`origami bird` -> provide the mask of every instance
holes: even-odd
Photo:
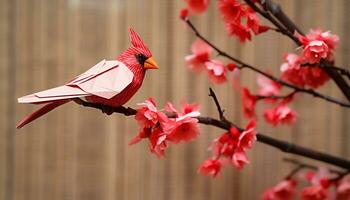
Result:
[[[58,107],[77,98],[88,102],[101,104],[107,106],[117,107],[126,103],[138,90],[141,86],[147,69],[158,69],[158,66],[154,60],[150,51],[142,40],[133,29],[129,28],[129,33],[132,46],[126,50],[114,60],[103,60],[82,74],[76,77],[64,85],[18,98],[18,103],[44,104],[40,109],[22,119],[17,125],[18,129],[22,127],[41,116]]]

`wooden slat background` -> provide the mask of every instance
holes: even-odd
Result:
[[[159,71],[149,71],[141,90],[127,105],[132,106],[152,95],[162,106],[166,101],[179,102],[184,99],[202,104],[202,114],[216,115],[212,102],[207,95],[209,84],[205,76],[195,76],[184,67],[184,56],[189,53],[190,44],[195,38],[178,18],[178,12],[184,5],[184,1],[175,0],[0,0],[0,92],[0,200],[11,200],[78,199],[84,200],[111,199],[168,199],[258,199],[263,189],[275,183],[287,174],[291,166],[280,161],[285,155],[270,147],[257,143],[249,154],[252,163],[239,172],[230,167],[225,168],[219,178],[213,179],[196,174],[197,166],[210,154],[207,150],[211,140],[222,132],[218,129],[203,127],[200,138],[195,142],[173,146],[167,152],[165,158],[160,160],[150,154],[146,141],[134,146],[128,146],[127,141],[137,133],[136,123],[132,118],[115,115],[107,117],[96,110],[82,108],[72,103],[56,110],[19,131],[15,129],[15,122],[37,107],[26,105],[17,105],[16,98],[23,95],[62,84],[104,58],[112,59],[129,45],[127,27],[132,26],[140,33],[149,46],[161,67]],[[299,114],[298,123],[292,127],[281,127],[273,129],[260,120],[259,129],[276,137],[295,142],[350,159],[349,111],[304,95],[293,106]],[[241,46],[235,39],[227,40],[214,0],[207,14],[194,18],[195,23],[202,32],[222,48],[249,63],[259,65],[277,72],[284,53],[293,51],[295,47],[289,40],[273,32],[254,38],[253,42]],[[350,66],[350,22],[347,14],[350,10],[350,1],[344,0],[279,0],[285,10],[305,31],[312,27],[320,27],[338,34],[342,41],[337,52],[337,65]],[[221,100],[228,118],[243,125],[247,122],[240,113],[240,98],[229,85],[213,86]],[[255,74],[245,70],[242,76],[242,84],[255,88]],[[343,99],[333,82],[329,82],[321,91]]]

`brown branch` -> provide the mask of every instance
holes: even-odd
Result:
[[[184,19],[183,19],[195,34],[196,36],[202,40],[207,44],[217,51],[218,54],[231,60],[235,62],[240,65],[238,68],[241,69],[247,68],[266,77],[287,87],[293,89],[298,92],[302,92],[327,101],[333,103],[337,104],[344,107],[350,107],[350,103],[344,102],[341,101],[337,99],[317,92],[311,89],[305,89],[289,83],[275,77],[263,71],[236,58],[223,51],[216,46],[203,36],[200,33],[197,29],[188,18]]]
[[[291,97],[297,93],[298,91],[295,90],[290,93],[285,95],[276,96],[274,95],[267,96],[259,95],[255,96],[259,99],[257,100],[270,99],[283,99]]]
[[[305,168],[311,169],[317,171],[318,169],[318,167],[314,165],[304,163],[294,159],[288,158],[283,158],[283,161],[299,166],[303,166]],[[329,172],[340,175],[346,172],[343,171],[336,170],[332,169],[329,169]]]
[[[299,46],[301,45],[300,41],[294,36],[294,32],[297,31],[303,35],[302,31],[295,25],[289,17],[285,14],[280,6],[272,0],[264,0],[264,4],[260,4],[265,10],[261,9],[257,6],[250,0],[244,0],[251,8],[264,17],[272,23],[279,29],[281,33],[287,36],[295,42]],[[320,65],[324,66],[322,69],[328,74],[340,89],[350,103],[350,88],[349,84],[345,81],[337,69],[334,69],[333,64],[325,60],[321,60]],[[274,17],[269,14],[271,13]],[[284,32],[287,31],[288,33]]]
[[[292,171],[289,176],[289,178],[290,178],[299,171],[304,168],[308,168],[317,171],[318,169],[318,167],[316,166],[304,163],[301,162],[297,160],[288,158],[283,158],[283,161],[291,163],[297,165],[297,168]],[[350,174],[350,170],[345,171],[341,171],[332,169],[328,169],[330,173],[336,174],[337,176],[333,178],[328,179],[330,183],[331,182],[337,182],[341,180],[344,177]]]
[[[316,160],[321,161],[340,167],[347,169],[350,169],[350,161],[337,157],[324,153],[284,141],[276,139],[261,133],[257,133],[257,141],[263,143],[281,150],[286,153],[294,154],[310,158]],[[75,99],[74,102],[85,107],[95,108],[103,111],[107,109],[113,113],[117,113],[122,114],[128,116],[135,115],[137,111],[131,107],[126,108],[122,106],[118,107],[111,107],[99,104],[92,103],[84,101],[80,99]],[[235,126],[238,130],[242,131],[245,130],[235,125],[231,122],[219,120],[214,118],[208,117],[198,116],[200,117],[195,117],[198,119],[199,123],[212,126],[226,130],[230,130],[231,126]],[[174,117],[173,115],[169,117]]]

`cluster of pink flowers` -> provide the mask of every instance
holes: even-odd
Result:
[[[253,144],[256,140],[256,134],[255,127],[257,121],[253,120],[249,122],[244,131],[241,132],[237,129],[233,127],[229,131],[222,134],[219,138],[215,139],[212,145],[211,149],[213,154],[212,158],[205,160],[199,168],[199,172],[205,175],[212,176],[214,177],[218,175],[222,167],[226,163],[230,163],[238,169],[242,169],[245,164],[250,163],[246,154],[246,150],[251,149]]]
[[[298,181],[306,181],[309,185],[304,187],[300,190],[299,195],[302,200],[328,200],[332,199],[341,200],[346,200],[350,199],[350,176],[347,176],[336,182],[330,182],[332,175],[326,168],[320,168],[317,172],[311,171],[304,173],[299,173]],[[262,200],[288,200],[293,199],[296,195],[296,187],[297,183],[296,179],[288,178],[290,179],[283,180],[275,186],[270,188],[266,189],[262,196]],[[329,189],[333,187],[336,189]]]
[[[247,40],[251,40],[251,32],[257,35],[266,31],[269,30],[269,27],[261,25],[260,19],[259,19],[254,10],[253,10],[247,5],[243,4],[236,0],[218,0],[218,7],[225,24],[226,29],[229,36],[236,36],[239,40],[239,41],[243,43]],[[243,21],[247,22],[244,25]]]
[[[227,77],[227,68],[230,70],[234,70],[235,67],[230,64],[230,68],[229,68],[222,62],[220,60],[210,59],[211,54],[213,49],[207,44],[201,40],[197,39],[192,45],[191,48],[192,54],[185,57],[186,63],[189,68],[194,71],[199,73],[203,71],[206,71],[208,75],[209,80],[213,82],[213,83],[220,84],[225,83],[227,80],[226,75]]]
[[[195,117],[200,116],[198,105],[196,104],[192,104],[184,103],[181,111],[176,110],[172,103],[167,103],[165,110],[175,116],[173,118],[169,118],[166,114],[162,112],[157,109],[155,101],[151,98],[150,98],[143,103],[137,104],[141,106],[137,111],[135,118],[140,126],[140,130],[138,134],[134,138],[130,140],[129,144],[133,144],[137,143],[143,139],[148,139],[149,143],[150,151],[155,154],[160,158],[163,156],[166,149],[170,143],[176,144],[183,141],[190,141],[196,138],[199,134],[199,128],[198,121]]]
[[[293,100],[294,95],[288,96],[284,98],[280,99],[272,98],[274,97],[278,97],[280,94],[281,85],[280,84],[265,77],[265,76],[260,75],[257,77],[257,81],[259,88],[258,95],[253,95],[248,88],[242,88],[242,106],[244,115],[248,118],[255,118],[256,116],[255,108],[258,100],[264,99],[267,104],[273,104],[275,107],[265,109],[263,115],[266,122],[271,124],[271,125],[275,126],[279,124],[293,124],[296,120],[297,113],[286,105]]]
[[[311,30],[305,37],[297,33],[295,34],[298,38],[302,44],[302,55],[291,54],[287,54],[284,58],[286,62],[281,65],[282,79],[298,86],[303,87],[308,86],[314,88],[320,87],[329,80],[328,76],[318,65],[322,59],[330,62],[334,62],[334,51],[339,41],[339,37],[329,32],[323,32],[319,29]]]

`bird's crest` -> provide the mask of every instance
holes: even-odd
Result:
[[[151,56],[151,53],[149,49],[148,49],[146,45],[136,32],[131,28],[129,28],[129,34],[131,42],[134,47],[142,50],[146,54],[148,55],[146,56]]]

